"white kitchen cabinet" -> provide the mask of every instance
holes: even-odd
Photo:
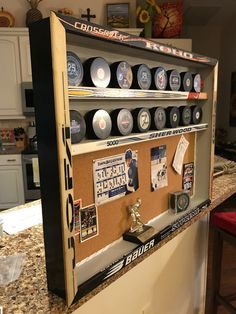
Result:
[[[0,158],[0,209],[4,209],[13,207],[19,205],[24,204],[24,198],[23,177],[22,170],[21,155],[2,155]]]
[[[30,55],[30,47],[29,36],[27,35],[23,36],[20,36],[19,39],[20,51],[21,69],[21,73],[22,81],[25,82],[32,82],[31,60]]]

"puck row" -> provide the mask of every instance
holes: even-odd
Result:
[[[138,64],[131,67],[127,61],[121,61],[115,62],[109,65],[105,59],[100,57],[88,58],[83,64],[74,52],[68,51],[67,54],[67,60],[68,82],[69,86],[78,86],[82,84],[85,86],[92,86],[101,88],[112,87],[124,89],[129,89],[129,88],[146,90],[151,89],[157,90],[186,91],[201,92],[201,85],[202,81],[199,73],[185,72],[179,73],[176,69],[167,71],[161,66],[150,69],[146,64]]]
[[[186,106],[177,107],[173,106],[165,108],[159,107],[155,107],[150,109],[144,108],[137,108],[131,111],[123,108],[114,110],[109,114],[106,110],[100,109],[95,109],[86,113],[84,117],[76,110],[70,110],[71,139],[73,144],[79,143],[85,136],[90,139],[105,139],[111,135],[119,135],[123,136],[128,135],[132,132],[139,133],[147,132],[149,129],[156,130],[160,130],[166,127],[171,128],[175,128],[179,126],[186,126],[190,124],[197,124],[201,122],[202,116],[202,110],[198,105],[190,107]]]

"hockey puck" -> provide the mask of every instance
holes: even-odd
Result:
[[[192,124],[199,124],[201,122],[202,116],[202,110],[199,106],[195,105],[197,106],[194,106],[191,108],[192,112]]]
[[[180,73],[181,79],[181,90],[183,91],[190,92],[192,90],[193,86],[193,78],[191,72],[182,72]]]
[[[165,90],[167,86],[168,79],[167,74],[164,68],[162,67],[151,68],[152,78],[152,88],[154,89],[161,90]]]
[[[70,51],[67,51],[67,65],[68,81],[68,85],[71,86],[79,86],[81,83],[83,79],[84,72],[83,70],[83,66],[80,60],[76,54]]]
[[[134,65],[136,66],[132,67],[133,77],[133,82],[131,87],[133,88],[142,89],[148,90],[150,88],[152,80],[151,73],[150,69],[144,64],[140,64],[138,65]]]
[[[102,109],[96,109],[86,113],[85,118],[87,129],[87,137],[90,138],[96,138],[103,139],[107,138],[110,134],[112,125],[110,116],[107,111],[106,111]]]
[[[151,116],[149,110],[145,108],[137,108],[133,110],[132,109],[133,123],[134,124],[133,131],[136,132],[142,132],[140,133],[146,132],[150,129],[151,123]]]
[[[180,120],[179,124],[183,126],[186,126],[190,124],[191,123],[192,115],[191,108],[188,106],[181,106],[180,108],[179,106],[180,116]]]
[[[167,127],[174,128],[178,127],[180,119],[180,113],[178,107],[175,107],[171,106],[173,107],[168,107],[166,110],[166,123]]]
[[[100,57],[95,57],[97,58],[91,58],[86,60],[83,65],[84,67],[84,85],[87,86],[93,86],[101,88],[105,88],[109,85],[111,77],[111,73],[110,68],[106,60]]]
[[[192,75],[193,77],[193,86],[192,91],[195,92],[199,93],[201,92],[202,82],[201,75],[198,73]]]
[[[110,65],[111,72],[111,76],[110,87],[118,87],[124,89],[128,89],[131,87],[133,79],[133,75],[131,67],[128,62],[124,61],[119,61],[121,62],[116,62]]]
[[[72,144],[75,144],[80,142],[84,137],[86,133],[86,126],[85,121],[83,117],[78,111],[74,110],[70,110],[70,122],[71,140]]]
[[[160,107],[150,109],[151,119],[151,129],[156,130],[154,129],[160,130],[164,128],[166,124],[166,113],[164,108]]]
[[[112,134],[115,135],[124,135],[122,136],[128,135],[132,132],[133,126],[133,117],[130,111],[126,109],[117,109],[113,111],[112,111],[110,115],[112,120]]]
[[[167,88],[170,90],[174,91],[178,91],[180,89],[181,83],[181,78],[179,72],[176,70],[169,70],[167,71],[168,81]]]

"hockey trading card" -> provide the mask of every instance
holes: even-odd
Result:
[[[80,216],[79,218],[80,212],[79,214],[80,209],[82,206],[82,199],[77,199],[79,200],[74,201],[74,221],[75,231],[75,235],[78,235],[80,232]]]
[[[166,145],[162,145],[151,149],[151,190],[154,191],[164,187],[168,186],[167,171],[167,162],[166,149]]]
[[[191,162],[183,165],[183,189],[186,190],[191,190],[193,188],[194,178],[194,164],[195,163]]]
[[[83,208],[80,208],[79,212],[80,214],[80,241],[83,242],[94,237],[98,235],[98,225],[97,208],[94,203],[90,205]]]

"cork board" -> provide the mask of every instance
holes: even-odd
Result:
[[[127,207],[135,202],[139,196],[142,201],[140,212],[143,222],[145,223],[162,213],[168,209],[168,193],[172,191],[182,190],[182,175],[178,175],[172,168],[172,163],[175,152],[180,136],[172,137],[149,141],[120,147],[116,147],[109,149],[76,156],[73,157],[74,199],[82,199],[83,207],[94,203],[93,184],[93,160],[123,153],[128,149],[137,150],[138,154],[138,165],[139,187],[137,191],[120,198],[98,206],[98,213],[99,235],[87,241],[80,243],[79,236],[76,237],[76,263],[123,236],[123,233],[129,229],[131,221],[127,211]],[[155,191],[151,191],[151,148],[166,144],[167,160],[168,186]],[[184,157],[184,163],[190,162],[194,161],[194,154],[195,132],[183,135],[190,143]]]

